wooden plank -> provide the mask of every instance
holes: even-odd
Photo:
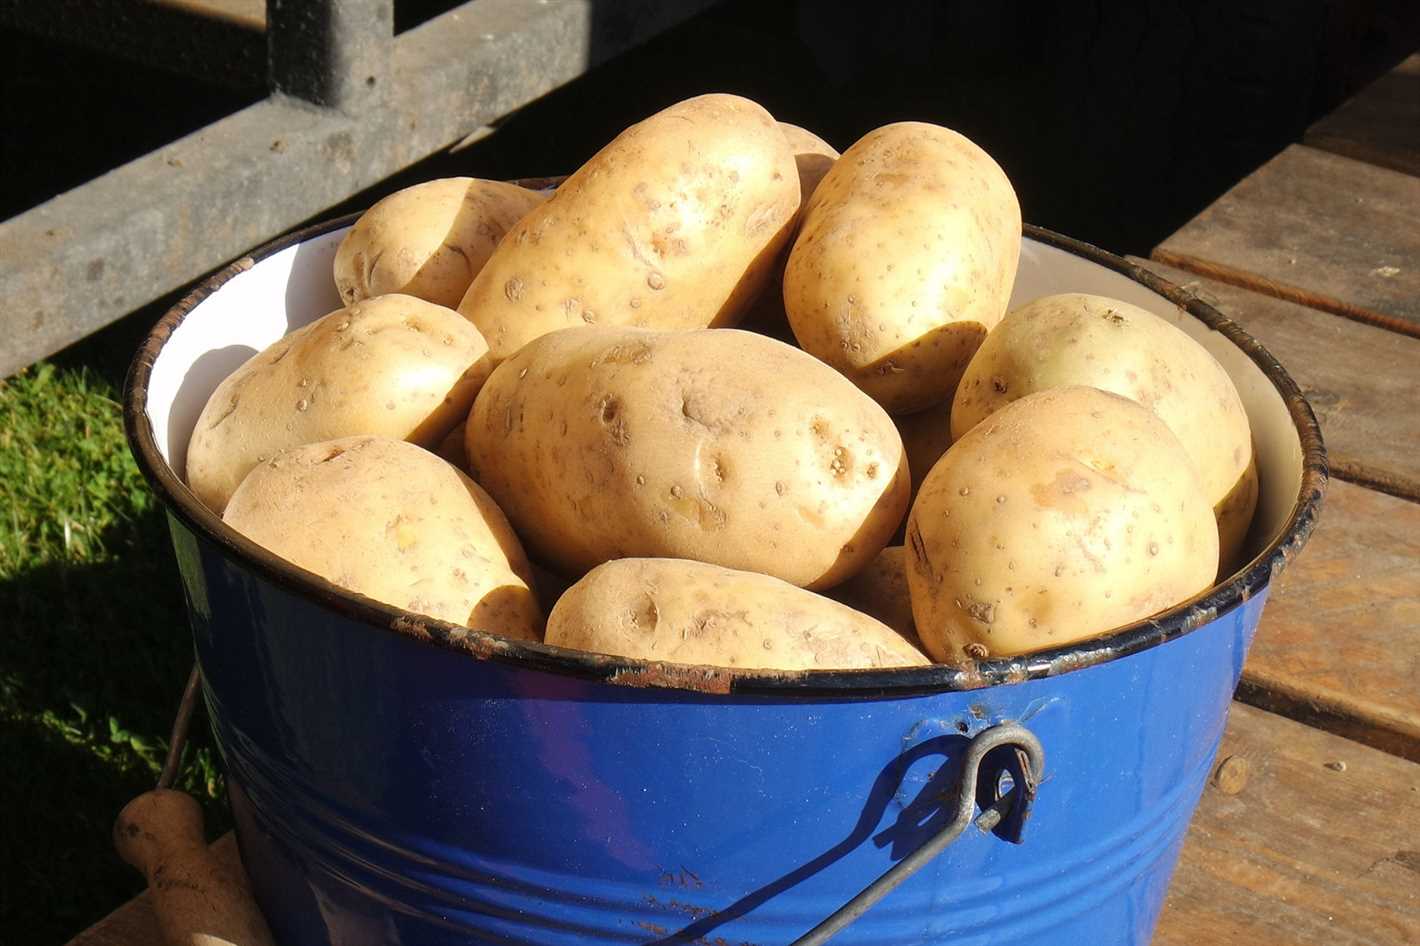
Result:
[[[1187,288],[1237,322],[1271,351],[1297,382],[1315,410],[1323,432],[1333,475],[1420,502],[1420,412],[1412,408],[1420,396],[1420,340],[1400,335],[1156,263],[1136,259],[1136,262]]]
[[[1418,52],[1310,127],[1303,140],[1307,145],[1415,176],[1420,176],[1420,53]]]
[[[1223,775],[1206,789],[1190,829],[1153,946],[1311,946],[1403,946],[1420,943],[1420,766],[1253,708],[1234,704],[1219,758]]]
[[[1247,706],[1234,703],[1219,760],[1232,759],[1220,787],[1209,785],[1194,819],[1154,942],[1157,946],[1282,946],[1348,946],[1420,943],[1420,766],[1407,762]],[[147,946],[158,941],[157,928],[145,893],[72,941],[68,946]],[[216,845],[227,864],[236,864],[236,847],[229,834]]]
[[[1152,258],[1209,277],[1420,338],[1420,179],[1302,145],[1292,145],[1261,167],[1153,250]]]
[[[1412,760],[1420,762],[1420,505],[1347,483],[1332,482],[1320,521],[1307,547],[1278,580],[1267,605],[1243,674],[1241,698]]]
[[[70,941],[69,946],[158,946],[162,941],[147,891],[117,909],[108,916]],[[213,844],[213,852],[223,866],[236,871],[242,870],[234,834],[227,832]]]

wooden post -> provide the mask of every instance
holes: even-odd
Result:
[[[267,0],[268,69],[271,91],[353,115],[373,103],[384,101],[390,77],[393,48],[393,0]]]

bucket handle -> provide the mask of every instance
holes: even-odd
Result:
[[[1044,765],[1044,750],[1039,740],[1026,728],[1017,722],[1006,721],[982,730],[967,745],[956,795],[958,808],[952,821],[935,835],[890,868],[880,877],[808,933],[793,941],[789,946],[819,946],[858,918],[957,839],[973,821],[984,833],[994,830],[1016,806],[1020,806],[1019,828],[1007,839],[1014,843],[1021,843],[1021,828],[1034,800]],[[1007,745],[1015,747],[1022,778],[973,820],[976,805],[976,787],[983,759],[994,749]]]

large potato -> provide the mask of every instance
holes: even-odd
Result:
[[[885,548],[861,571],[833,589],[829,595],[835,600],[873,618],[891,628],[915,646],[920,646],[914,622],[906,573],[907,560],[904,546],[894,545]]]
[[[927,476],[908,518],[908,576],[916,628],[929,655],[945,661],[1025,653],[1094,636],[1168,608],[1209,587],[1218,565],[1218,532],[1194,467],[1178,440],[1157,416],[1130,399],[1086,387],[1065,387],[1029,395],[1002,409],[952,446]]]
[[[783,299],[783,273],[789,249],[786,243],[766,285],[747,309],[740,327],[793,345],[797,344],[785,313]],[[799,175],[801,194],[800,215],[820,181],[840,154],[815,134],[800,127],[786,122],[778,122],[779,127],[793,152]]]
[[[469,469],[465,447],[466,436],[465,425],[461,422],[450,430],[433,450],[434,453],[461,471],[467,473]]]
[[[551,198],[512,229],[471,285],[458,308],[487,337],[495,364],[509,357],[530,340],[555,329],[592,323],[665,329],[690,329],[734,324],[765,283],[798,209],[800,184],[793,154],[771,115],[753,102],[734,96],[718,94],[692,98],[664,110],[625,130],[563,183]]]
[[[668,333],[587,326],[542,336],[498,367],[479,395],[467,425],[467,453],[475,477],[499,502],[539,560],[575,576],[609,559],[636,556],[694,559],[772,575],[797,585],[825,589],[860,569],[885,545],[907,509],[908,473],[897,433],[881,408],[830,368],[795,348],[737,329]]]
[[[564,593],[548,617],[546,643],[629,658],[741,668],[798,670],[920,666],[929,663],[925,656],[890,628],[846,606],[771,577],[693,561],[635,558],[612,561],[597,567]]]
[[[775,291],[779,287],[776,282],[757,298],[746,313],[739,327],[744,330],[768,337],[789,345],[797,347],[797,342],[788,323],[782,301],[782,293]]]
[[[1011,311],[989,335],[966,370],[951,407],[952,436],[957,439],[1003,406],[1033,392],[1068,385],[1087,385],[1118,394],[1148,407],[1169,426],[1197,467],[1220,530],[1221,560],[1233,564],[1240,552],[1257,501],[1257,478],[1249,422],[1231,377],[1197,341],[1167,321],[1140,307],[1100,296],[1072,293],[1046,296]]]
[[[348,305],[367,298],[392,293],[405,293],[450,308],[457,307],[471,282],[508,230],[534,207],[546,200],[546,195],[508,183],[461,177],[429,181],[406,188],[380,200],[361,216],[343,240],[334,261],[334,278],[342,300]]]
[[[485,342],[476,329],[454,311],[406,295],[388,295],[360,302],[332,313],[289,334],[243,364],[216,388],[198,419],[187,451],[186,472],[188,484],[203,503],[220,514],[236,486],[253,466],[287,447],[357,434],[368,434],[407,440],[432,450],[463,420],[490,369]]]
[[[946,403],[909,414],[894,415],[893,419],[903,442],[911,474],[911,495],[914,500],[923,482],[939,458],[946,452],[952,441],[950,426],[950,404]]]
[[[958,133],[931,124],[904,122],[877,128],[849,148],[820,182],[806,210],[784,276],[784,299],[789,321],[802,348],[838,369],[892,413],[910,413],[949,399],[973,352],[1006,310],[1018,262],[1022,225],[1018,201],[1004,173],[986,153]]]
[[[799,177],[801,198],[800,209],[805,207],[819,183],[840,156],[839,152],[816,134],[797,125],[780,121],[778,125],[786,140],[794,157]]]
[[[541,613],[532,590],[531,569],[516,536],[498,507],[478,485],[434,455],[406,442],[372,437],[353,437],[300,446],[280,453],[253,469],[231,498],[223,518],[232,527],[275,554],[346,589],[409,611],[518,639],[536,640],[540,637]]]

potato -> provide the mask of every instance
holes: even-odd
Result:
[[[433,450],[434,453],[461,471],[468,474],[469,468],[465,447],[466,434],[464,422],[460,422],[447,433]]]
[[[815,589],[830,587],[862,568],[887,542],[907,509],[908,473],[897,433],[881,408],[826,365],[791,347],[739,329],[673,333],[585,326],[541,336],[496,369],[478,398],[468,421],[466,448],[475,478],[494,496],[541,562],[574,576],[614,557],[663,557],[693,559],[763,573]]]
[[[549,616],[545,642],[564,647],[631,658],[738,668],[797,670],[921,666],[929,661],[892,629],[841,604],[769,576],[686,560],[627,558],[600,565],[565,592]]]
[[[232,496],[223,517],[229,525],[269,551],[348,590],[409,611],[518,639],[539,639],[542,615],[532,589],[532,573],[524,552],[502,512],[476,483],[437,457],[407,442],[375,437],[351,437],[300,446],[280,452],[251,471]]]
[[[779,250],[787,239],[799,204],[799,177],[788,144],[768,112],[747,99],[718,94],[693,98],[670,107],[625,130],[563,183],[548,202],[538,207],[513,228],[468,289],[458,308],[487,337],[495,364],[505,360],[530,340],[555,329],[591,323],[673,330],[733,325],[768,279]]]
[[[797,342],[789,325],[782,301],[782,295],[775,291],[779,287],[777,282],[771,284],[750,307],[739,327],[744,330],[768,337],[797,348]]]
[[[920,644],[914,622],[905,568],[906,562],[905,547],[898,545],[885,547],[863,570],[832,590],[829,597],[875,619],[891,628],[917,648]]]
[[[1232,490],[1214,504],[1214,513],[1220,540],[1220,556],[1219,577],[1231,574],[1247,563],[1249,556],[1246,541],[1258,502],[1259,480],[1254,456]]]
[[[922,483],[939,458],[945,453],[952,441],[950,425],[950,403],[943,403],[915,413],[896,415],[893,419],[901,437],[908,460],[911,477],[911,496],[914,501]]]
[[[806,210],[784,274],[784,299],[789,321],[801,347],[842,372],[892,413],[909,413],[949,400],[972,354],[1006,310],[1017,266],[1022,229],[1019,205],[1007,177],[984,151],[956,132],[918,121],[887,125],[869,133],[848,149],[821,181]]]
[[[789,326],[783,303],[783,273],[789,247],[786,243],[769,280],[748,308],[740,325],[744,329],[768,336],[792,345],[798,345]],[[838,152],[816,135],[798,126],[783,122],[778,123],[794,155],[799,175],[801,191],[800,215],[819,182],[838,157]]]
[[[781,121],[778,125],[787,142],[794,157],[799,177],[801,197],[800,209],[805,207],[818,184],[840,156],[839,152],[817,135],[797,125]]]
[[[358,219],[339,247],[334,262],[334,280],[345,305],[380,295],[402,292],[451,309],[457,307],[472,280],[510,228],[545,199],[547,195],[504,182],[458,177],[430,181],[405,188],[378,201]]]
[[[1068,385],[1087,385],[1118,394],[1148,407],[1168,425],[1198,468],[1205,493],[1218,519],[1222,562],[1233,563],[1239,555],[1257,500],[1257,479],[1249,422],[1231,377],[1198,342],[1166,320],[1140,307],[1100,296],[1074,293],[1043,297],[1014,310],[991,332],[967,369],[951,408],[951,432],[956,439],[1001,407],[1032,392]]]
[[[490,369],[485,342],[476,329],[454,311],[398,293],[364,301],[332,313],[289,334],[243,364],[215,389],[198,419],[187,451],[186,472],[188,484],[203,503],[220,515],[233,491],[252,467],[287,447],[359,434],[398,438],[432,449],[463,420]]]
[[[1028,395],[1000,410],[953,445],[928,475],[908,518],[910,562],[907,572],[915,623],[925,649],[938,661],[1027,653],[1092,637],[1166,609],[1209,587],[1218,565],[1218,532],[1196,471],[1179,441],[1158,417],[1134,401],[1089,387],[1063,387]]]
[[[532,574],[536,583],[535,589],[540,607],[544,613],[550,613],[562,595],[570,586],[571,582],[563,576],[544,567],[533,560],[532,565]]]

